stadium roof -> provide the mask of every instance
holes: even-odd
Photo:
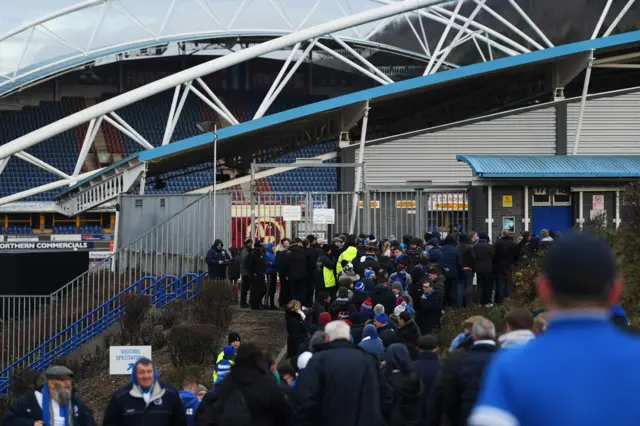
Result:
[[[98,50],[90,54],[86,55],[77,52],[52,58],[20,68],[16,73],[16,78],[12,80],[8,79],[0,80],[0,98],[7,96],[14,92],[23,88],[77,69],[93,63],[98,60],[136,50],[180,42],[234,38],[248,38],[252,37],[269,38],[277,38],[287,33],[280,31],[241,31],[233,33],[211,33],[197,36],[190,34],[179,36],[173,36],[139,42],[132,42]],[[424,54],[386,44],[372,41],[340,37],[345,41],[351,44],[428,62],[428,58]],[[444,63],[451,67],[458,67],[449,62]],[[329,35],[323,38],[330,39]]]
[[[500,155],[457,155],[456,159],[469,165],[474,175],[483,178],[489,178],[520,179],[525,178],[540,179],[559,178],[563,179],[576,178],[640,178],[640,156],[599,156],[557,155],[512,156]]]
[[[225,150],[229,150],[233,147],[246,150],[246,144],[264,140],[274,133],[290,127],[314,125],[326,120],[327,116],[335,116],[340,114],[341,109],[370,100],[373,114],[377,109],[390,108],[401,111],[411,104],[411,96],[424,93],[437,87],[446,87],[450,84],[457,84],[462,81],[476,79],[500,73],[500,78],[509,73],[519,75],[527,70],[538,69],[538,73],[546,67],[570,56],[584,54],[594,49],[594,54],[599,58],[640,46],[640,30],[617,35],[574,43],[471,65],[373,88],[307,105],[224,128],[218,131],[219,155],[223,158]],[[148,162],[147,176],[152,176],[191,165],[211,160],[213,133],[208,133],[135,154],[127,159],[136,157],[142,162]],[[71,191],[100,175],[103,171],[81,182],[67,191]],[[110,166],[107,170],[117,167],[121,163]]]

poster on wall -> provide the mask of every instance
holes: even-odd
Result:
[[[510,233],[515,233],[515,217],[503,217],[503,231],[506,231]]]
[[[335,224],[335,209],[328,209],[318,208],[313,210],[313,223],[316,224],[331,225]]]
[[[592,202],[592,210],[597,211],[603,211],[604,209],[604,195],[593,195]]]
[[[284,221],[300,221],[302,220],[301,207],[302,206],[282,206],[282,217]]]
[[[513,206],[513,196],[509,195],[505,195],[502,197],[503,203],[502,201],[503,207],[504,208],[512,208]]]

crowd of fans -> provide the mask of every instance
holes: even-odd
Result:
[[[448,348],[440,348],[435,337],[444,305],[459,306],[466,298],[466,270],[479,275],[478,262],[488,252],[495,276],[514,264],[501,263],[500,253],[507,251],[510,263],[530,254],[528,235],[521,243],[508,241],[491,245],[480,235],[455,241],[447,236],[442,245],[431,237],[424,247],[416,240],[396,244],[391,242],[374,251],[373,235],[361,245],[351,237],[334,239],[329,247],[313,238],[283,246],[269,263],[258,242],[252,249],[247,240],[243,281],[249,279],[252,306],[262,307],[264,291],[254,292],[256,281],[271,263],[281,282],[280,305],[285,306],[288,358],[277,366],[272,357],[252,343],[241,343],[240,334],[230,332],[228,342],[216,359],[216,371],[209,390],[200,387],[195,379],[185,379],[182,392],[159,380],[157,369],[150,360],[141,359],[135,364],[129,385],[113,393],[104,416],[104,425],[236,426],[263,425],[321,426],[346,425],[361,426],[462,425],[481,426],[552,425],[635,425],[640,412],[636,399],[640,386],[640,366],[635,359],[640,352],[640,340],[629,330],[626,316],[617,303],[624,286],[617,275],[616,259],[606,242],[588,233],[569,234],[549,245],[542,275],[537,279],[538,295],[548,310],[538,314],[516,307],[506,313],[506,330],[500,330],[485,316],[468,317]],[[5,414],[3,426],[91,426],[93,415],[72,390],[72,372],[63,367],[51,367],[46,373],[47,382],[43,389],[26,393]],[[493,279],[496,304],[508,295],[509,277]],[[305,255],[316,252],[313,287],[300,278],[311,264]],[[478,295],[485,304],[493,302],[487,295]]]

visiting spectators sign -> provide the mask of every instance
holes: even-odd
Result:
[[[130,375],[137,360],[143,357],[152,360],[152,346],[110,346],[110,352],[109,375]]]
[[[335,224],[335,209],[318,208],[313,209],[313,224],[331,225]]]

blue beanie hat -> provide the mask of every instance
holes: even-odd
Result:
[[[364,273],[365,279],[369,279],[372,275],[375,275],[375,272],[371,269],[367,268]]]
[[[358,281],[355,285],[354,289],[358,292],[364,292],[365,288],[364,284],[362,281]]]
[[[389,323],[388,322],[388,318],[387,314],[383,312],[383,313],[376,314],[374,318],[375,320],[375,321],[385,324]]]
[[[629,325],[628,318],[625,311],[624,310],[620,305],[616,304],[617,305],[612,305],[610,308],[610,313],[611,317],[619,317],[624,318],[626,324]]]
[[[223,357],[225,358],[229,358],[235,356],[235,347],[231,345],[228,345],[223,348]]]

